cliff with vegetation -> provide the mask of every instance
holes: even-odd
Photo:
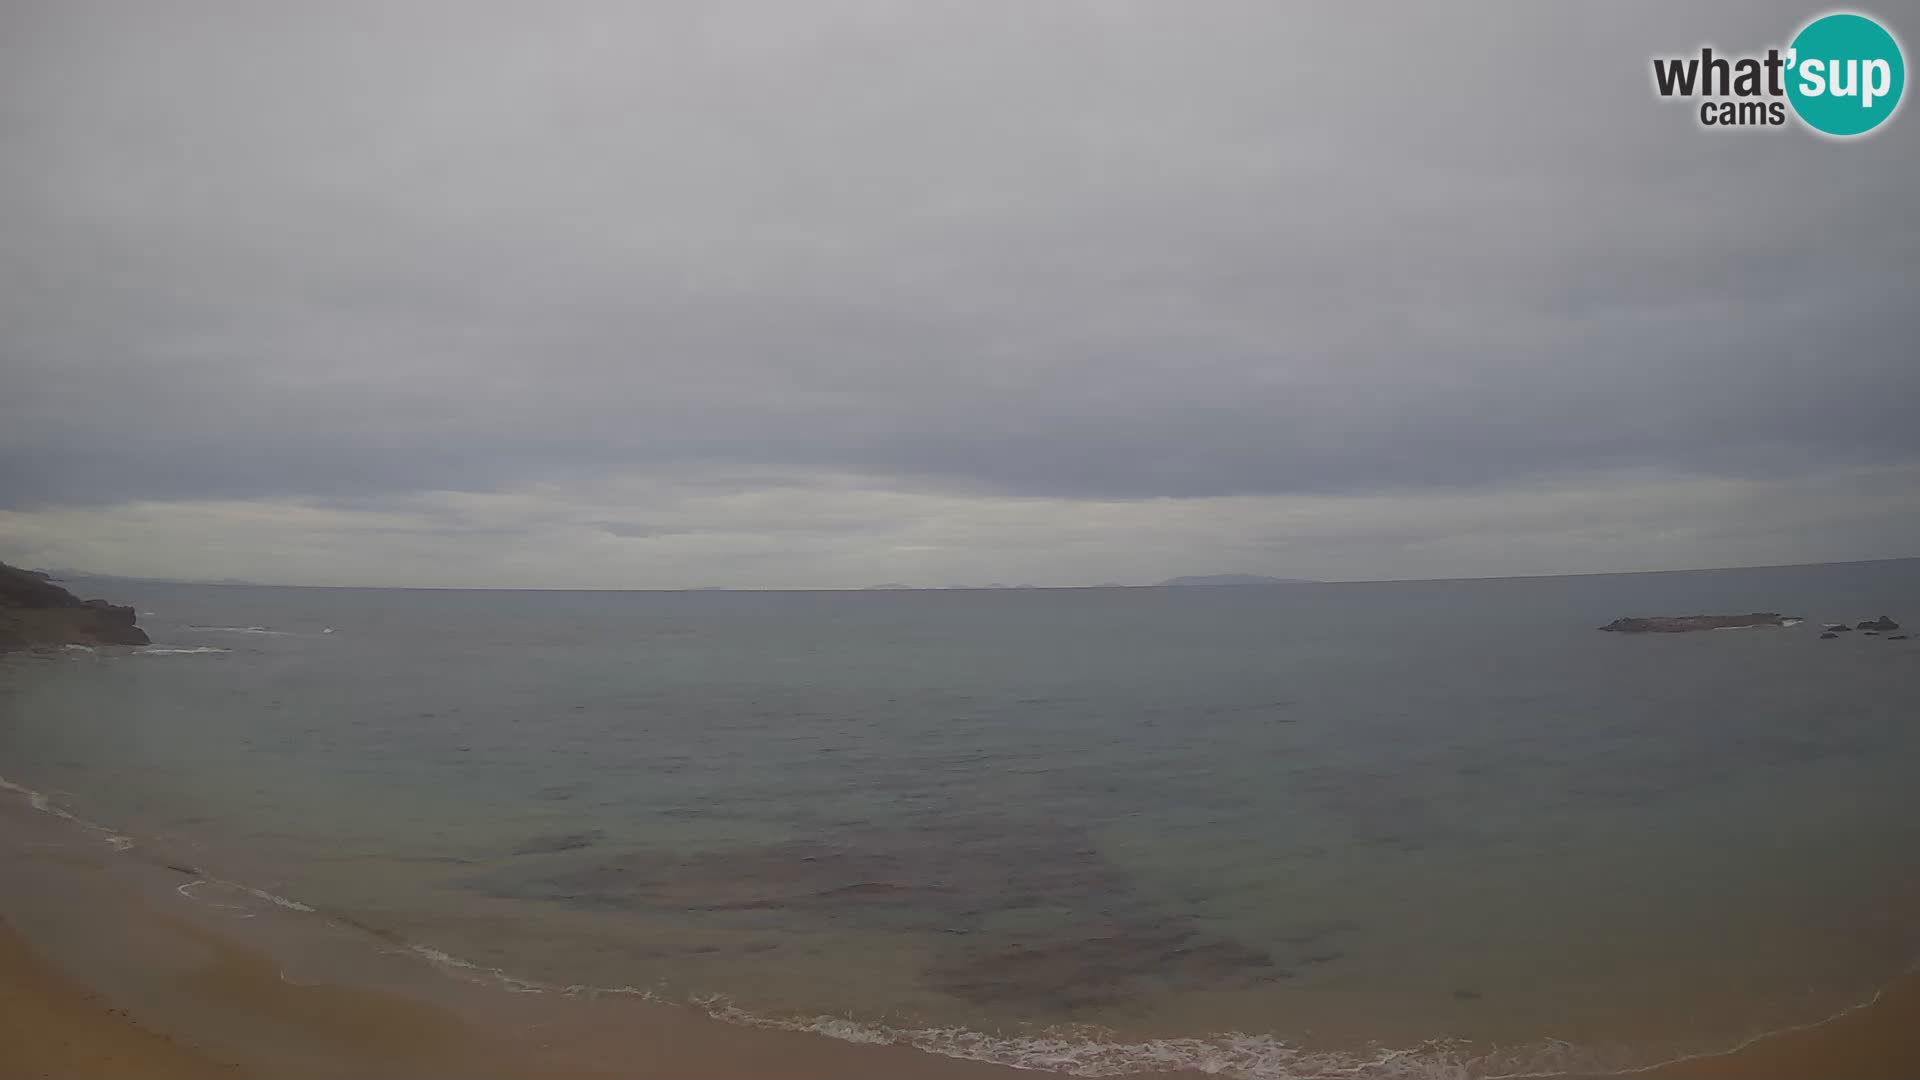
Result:
[[[81,600],[39,572],[19,569],[0,562],[0,651],[63,645],[146,645],[150,639],[135,623],[135,609],[98,600]]]

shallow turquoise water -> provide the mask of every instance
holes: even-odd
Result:
[[[550,983],[649,988],[776,1017],[828,1016],[944,1034],[942,1047],[1103,1071],[1202,1059],[1245,1075],[1280,1076],[1372,1062],[1370,1075],[1639,1062],[1819,1016],[1865,996],[1920,953],[1920,709],[1920,640],[1816,639],[1820,620],[1920,617],[1920,561],[1743,571],[1252,589],[829,593],[510,593],[112,585],[112,597],[140,607],[153,650],[0,661],[0,774],[135,837],[138,853],[179,857],[464,960]],[[1619,615],[1758,610],[1807,616],[1795,628],[1625,637],[1593,629]]]

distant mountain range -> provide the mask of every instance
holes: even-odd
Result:
[[[1215,574],[1211,575],[1183,576],[1171,578],[1159,583],[1159,587],[1215,587],[1284,585],[1312,583],[1309,579],[1285,578],[1245,574]]]
[[[113,583],[120,582],[140,584],[238,585],[257,586],[256,582],[236,578],[206,579],[151,577],[99,573],[69,568],[50,568],[33,572],[45,574],[52,581],[82,580]]]
[[[1222,574],[1181,576],[1168,579],[1151,586],[1129,586],[1118,583],[1104,583],[1094,588],[1161,587],[1223,587],[1268,586],[1313,583],[1312,579],[1288,578],[1230,573]],[[53,581],[86,581],[104,583],[223,585],[257,585],[257,583],[240,579],[203,580],[106,574],[70,568],[52,568],[32,573],[43,574]],[[936,589],[955,590],[1030,590],[1044,587],[1026,583],[1010,584],[995,582],[982,585],[949,585],[942,587],[919,586],[895,582],[887,582],[863,587],[867,591],[927,591]],[[728,591],[734,587],[709,585],[674,591]]]
[[[1165,587],[1217,587],[1268,586],[1313,583],[1310,579],[1285,578],[1246,574],[1217,574],[1174,577],[1152,586],[1130,586],[1113,583],[1099,585],[1094,588]],[[1009,585],[995,582],[983,585],[950,585],[942,587],[947,590],[987,590],[1044,588],[1029,584]],[[898,590],[929,591],[932,587],[895,583],[884,583],[864,587],[866,591],[891,591]]]

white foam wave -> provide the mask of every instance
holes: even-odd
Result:
[[[291,632],[274,630],[268,627],[258,626],[237,627],[194,625],[190,624],[187,629],[202,632],[217,632],[254,634],[278,636],[290,636]]]
[[[178,647],[168,646],[148,646],[135,649],[139,655],[185,655],[230,653],[232,650],[226,648],[209,646]]]
[[[905,1045],[930,1053],[1019,1068],[1059,1072],[1074,1076],[1105,1077],[1144,1073],[1192,1072],[1249,1080],[1555,1080],[1573,1077],[1627,1077],[1655,1071],[1680,1063],[1729,1057],[1777,1035],[1815,1029],[1877,1004],[1887,991],[1883,986],[1867,999],[1819,1019],[1760,1032],[1724,1048],[1681,1054],[1641,1064],[1630,1063],[1627,1048],[1582,1047],[1551,1037],[1528,1045],[1479,1051],[1458,1040],[1436,1040],[1411,1048],[1371,1047],[1364,1052],[1310,1051],[1273,1036],[1233,1032],[1194,1037],[1127,1042],[1100,1028],[1058,1029],[1032,1036],[1006,1038],[958,1027],[899,1028],[829,1015],[800,1019],[763,1016],[741,1009],[719,996],[692,999],[711,1017],[728,1023],[813,1033],[854,1043]]]
[[[1468,1077],[1514,1080],[1565,1075],[1576,1051],[1567,1043],[1549,1042],[1506,1052],[1474,1053],[1464,1045],[1441,1040],[1410,1049],[1375,1047],[1363,1053],[1307,1050],[1273,1036],[1231,1032],[1198,1037],[1121,1042],[1110,1030],[1094,1027],[1053,1029],[1029,1036],[999,1036],[962,1027],[901,1027],[837,1016],[791,1017],[770,1016],[742,1009],[721,995],[690,997],[691,1004],[714,1020],[744,1026],[805,1032],[856,1044],[909,1046],[926,1053],[1012,1067],[1086,1077],[1189,1071],[1244,1080],[1298,1080],[1339,1077],[1349,1080],[1464,1080]],[[515,976],[501,969],[473,963],[429,946],[412,944],[404,950],[445,968],[485,977],[512,992],[588,996],[623,994],[658,1003],[673,1003],[654,991],[631,987],[557,986]]]
[[[216,878],[208,880],[242,891],[259,899],[296,912],[312,913],[316,910],[308,905],[279,895],[239,883]]]
[[[496,982],[513,993],[555,993],[567,996],[592,996],[615,995],[631,996],[651,1002],[665,1001],[656,991],[632,986],[603,987],[586,984],[555,985],[514,975],[499,968],[476,964],[427,945],[407,943],[403,951],[427,960],[439,966],[484,977]]]
[[[1005,1037],[959,1027],[901,1027],[834,1016],[799,1018],[769,1016],[742,1009],[720,995],[694,997],[688,1000],[710,1018],[730,1024],[810,1033],[855,1044],[908,1046],[927,1053],[1006,1066],[1086,1077],[1189,1071],[1244,1080],[1463,1080],[1471,1076],[1494,1080],[1534,1080],[1565,1075],[1574,1047],[1554,1041],[1504,1053],[1475,1055],[1460,1044],[1441,1041],[1410,1049],[1376,1048],[1363,1053],[1305,1050],[1273,1036],[1231,1032],[1207,1036],[1128,1042],[1101,1028],[1056,1029],[1030,1036]],[[611,988],[579,984],[557,986],[515,976],[498,968],[475,964],[426,945],[407,945],[406,951],[447,968],[490,978],[514,993],[559,993],[567,996],[631,995],[648,1002],[676,1004],[659,993],[630,986]]]
[[[192,881],[175,886],[176,893],[185,898],[196,900],[201,899],[192,891],[200,886],[210,884],[209,880],[202,878],[198,878]],[[226,907],[231,907],[231,905],[217,905],[213,906]]]
[[[544,993],[554,988],[538,982],[517,977],[497,968],[478,965],[425,945],[411,944],[406,947],[411,952],[441,966],[479,974],[490,977],[510,992],[521,993]]]
[[[71,820],[73,816],[62,810],[53,808],[45,795],[37,791],[13,783],[0,776],[0,790],[6,790],[26,798],[30,806],[36,811],[53,814]]]
[[[0,776],[0,790],[8,791],[24,798],[35,811],[69,822],[91,832],[101,834],[105,842],[116,851],[124,851],[134,846],[135,841],[131,838],[117,833],[107,827],[82,818],[54,803],[44,793],[14,783]]]
[[[1378,1047],[1362,1052],[1308,1050],[1273,1036],[1231,1032],[1198,1037],[1121,1041],[1110,1031],[1095,1027],[1055,1029],[1028,1036],[997,1036],[960,1027],[897,1027],[839,1017],[785,1018],[764,1016],[736,1007],[721,997],[694,1000],[712,1018],[739,1025],[808,1032],[853,1043],[909,1046],[928,1053],[1024,1069],[1048,1071],[1083,1077],[1110,1077],[1141,1073],[1196,1072],[1245,1080],[1299,1080],[1334,1077],[1352,1080],[1463,1080],[1468,1077],[1541,1077],[1561,1074],[1569,1047],[1551,1043],[1501,1055],[1474,1054],[1462,1045],[1438,1041],[1408,1050]],[[1546,1070],[1531,1066],[1550,1063]]]

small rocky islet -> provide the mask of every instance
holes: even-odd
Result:
[[[1706,615],[1635,617],[1617,619],[1598,629],[1608,632],[1631,633],[1675,633],[1705,630],[1787,626],[1802,621],[1796,617],[1785,616],[1775,612],[1757,612],[1737,615]]]
[[[1605,632],[1628,633],[1680,633],[1705,630],[1790,627],[1802,623],[1803,619],[1774,612],[1755,612],[1746,614],[1704,614],[1676,616],[1624,617],[1598,628]],[[1889,641],[1908,640],[1909,634],[1895,632],[1901,630],[1901,624],[1884,614],[1875,619],[1863,620],[1851,625],[1844,622],[1822,624],[1821,640],[1837,639],[1840,635],[1857,631],[1864,637],[1882,637]]]

